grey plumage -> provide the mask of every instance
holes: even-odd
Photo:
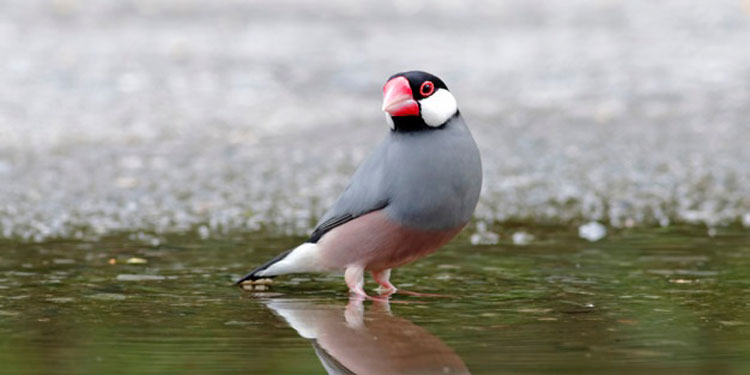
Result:
[[[436,230],[455,228],[469,221],[479,198],[482,180],[481,162],[478,149],[461,116],[458,112],[439,129],[419,132],[389,132],[386,137],[363,162],[355,172],[349,185],[330,209],[325,213],[315,230],[337,218],[348,217],[352,219],[384,207],[389,218],[410,228]],[[334,229],[329,226],[326,230]]]
[[[376,279],[386,290],[395,291],[395,287],[389,283],[390,268],[399,266],[430,253],[449,240],[470,220],[479,198],[482,182],[482,170],[479,151],[457,107],[456,101],[439,78],[419,70],[396,74],[385,84],[383,110],[388,113],[387,119],[391,128],[385,138],[359,166],[346,189],[323,216],[307,242],[272,259],[236,282],[296,272],[316,272],[346,269],[347,284],[355,294],[366,295],[362,288],[362,275],[367,266],[379,267]],[[327,233],[340,227],[333,236],[324,238]]]

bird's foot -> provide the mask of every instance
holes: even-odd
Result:
[[[352,295],[345,309],[344,314],[347,326],[353,329],[358,329],[364,327],[364,321],[363,317],[364,313],[363,298],[360,296],[356,296],[352,294]]]
[[[361,288],[357,289],[349,289],[350,297],[350,301],[353,300],[363,301],[366,300],[377,302],[388,302],[389,300],[388,295],[370,296]]]
[[[371,271],[371,276],[372,274],[374,280],[379,284],[379,288],[377,290],[378,293],[383,296],[389,296],[396,293],[397,289],[394,285],[390,283],[389,278],[390,278],[391,270],[389,269],[379,271]]]
[[[350,295],[354,298],[362,299],[360,300],[368,299],[369,297],[364,290],[364,282],[363,278],[364,274],[364,267],[358,266],[351,266],[346,268],[345,273],[345,281],[349,289]]]
[[[366,298],[352,294],[344,311],[344,314],[347,326],[354,329],[359,329],[364,327],[364,300],[368,299],[372,300],[372,311],[377,313],[391,315],[389,299],[385,298],[370,297]]]
[[[390,286],[386,286],[380,285],[376,290],[380,296],[390,296],[396,293],[398,290],[395,286],[391,285]]]
[[[363,278],[364,274],[364,268],[357,266],[351,266],[345,269],[345,278],[351,297],[355,299],[377,301],[383,301],[383,297],[375,297],[367,295],[364,289],[364,282]],[[387,301],[387,297],[385,297],[385,301]]]

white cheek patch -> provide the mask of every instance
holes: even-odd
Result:
[[[457,112],[457,102],[451,93],[447,90],[440,88],[434,94],[427,98],[420,100],[421,116],[424,122],[428,125],[433,127],[437,127],[443,124]]]
[[[388,125],[391,130],[395,129],[395,125],[393,120],[390,114],[386,113],[385,115],[386,119],[386,121]]]

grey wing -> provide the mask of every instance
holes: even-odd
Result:
[[[387,145],[385,141],[380,144],[356,170],[349,184],[345,190],[323,216],[313,232],[308,242],[315,243],[325,234],[331,230],[347,222],[370,212],[387,207],[389,200],[388,190],[384,178],[385,156]]]

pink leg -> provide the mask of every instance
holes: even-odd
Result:
[[[391,270],[387,269],[382,271],[371,271],[372,276],[375,281],[380,285],[379,293],[384,296],[389,296],[396,293],[399,294],[412,296],[419,297],[451,297],[453,296],[446,295],[427,293],[421,293],[410,291],[403,290],[399,290],[389,281]]]
[[[364,323],[363,316],[364,314],[363,297],[352,296],[349,301],[345,309],[344,314],[347,326],[354,329],[358,329],[364,327]]]
[[[345,281],[349,289],[350,294],[360,297],[366,298],[368,297],[363,288],[364,282],[364,267],[358,266],[348,266],[345,271]]]
[[[380,285],[379,292],[382,295],[390,295],[396,292],[397,288],[392,284],[391,284],[389,280],[391,272],[390,268],[382,271],[371,271],[371,274],[374,280]]]
[[[368,296],[364,290],[364,267],[358,266],[348,266],[345,271],[345,280],[353,299],[362,300],[366,299],[373,301],[387,301],[387,297],[376,297]]]

